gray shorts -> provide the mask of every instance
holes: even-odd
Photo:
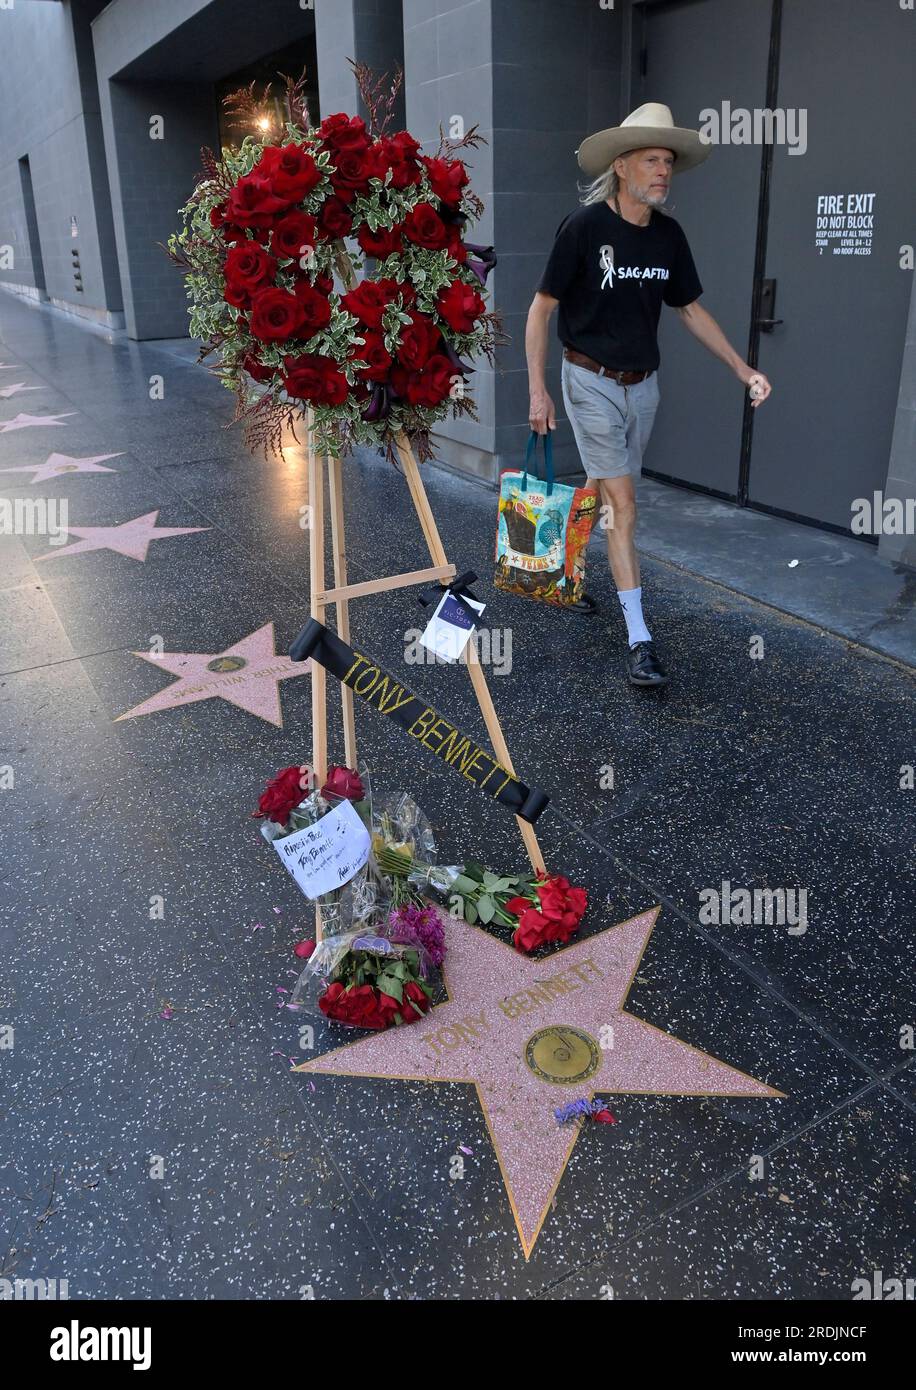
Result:
[[[562,391],[566,413],[573,431],[587,478],[609,478],[641,474],[643,453],[648,443],[660,397],[656,371],[638,384],[624,387],[613,380],[570,362],[564,357],[562,364]]]

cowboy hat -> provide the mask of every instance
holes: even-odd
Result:
[[[597,178],[611,166],[616,158],[633,150],[658,147],[672,150],[675,155],[674,173],[695,167],[711,154],[712,145],[702,141],[697,131],[676,127],[670,108],[662,104],[649,102],[643,105],[626,117],[620,126],[608,128],[589,136],[577,150],[578,164],[589,177]]]

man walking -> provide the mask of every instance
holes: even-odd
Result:
[[[676,127],[669,107],[647,102],[617,126],[589,136],[578,150],[578,164],[591,179],[580,208],[562,222],[528,315],[526,337],[530,397],[529,424],[540,434],[556,427],[554,404],[544,386],[550,315],[559,305],[558,332],[563,345],[562,386],[564,403],[586,474],[610,510],[611,524],[607,532],[609,563],[628,631],[628,677],[635,685],[659,687],[668,681],[643,615],[639,563],[634,543],[636,516],[635,486],[659,401],[657,329],[662,302],[674,308],[689,331],[749,388],[755,408],[770,396],[770,382],[741,358],[710,314],[698,302],[702,289],[684,231],[672,217],[659,211],[667,199],[671,176],[702,163],[712,149],[693,131]]]

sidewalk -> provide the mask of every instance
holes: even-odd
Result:
[[[432,466],[425,481],[450,560],[481,575],[478,591],[512,661],[487,675],[518,774],[554,797],[537,830],[550,867],[590,890],[584,935],[598,953],[614,926],[660,910],[626,996],[625,1014],[782,1096],[708,1090],[685,1096],[650,1067],[626,1095],[601,1091],[618,1123],[582,1131],[526,1261],[496,1150],[473,1085],[290,1073],[290,1063],[326,1053],[343,1039],[327,1025],[316,1027],[314,1051],[301,1051],[298,1020],[279,1005],[298,974],[291,947],[312,930],[306,906],[249,819],[267,777],[310,754],[309,673],[268,678],[308,614],[305,460],[294,447],[280,463],[250,457],[233,429],[229,394],[170,344],[138,344],[0,296],[0,385],[31,388],[0,400],[0,498],[67,500],[74,554],[36,534],[0,538],[0,759],[15,775],[4,793],[0,1019],[15,1039],[0,1050],[0,1278],[67,1278],[72,1298],[324,1298],[599,1298],[767,1298],[849,1298],[854,1278],[913,1275],[912,1143],[916,1124],[916,1067],[902,1031],[913,1019],[914,791],[900,790],[901,768],[913,763],[913,672],[905,667],[909,579],[879,572],[868,548],[645,482],[642,539],[647,610],[674,679],[663,693],[632,691],[622,679],[623,627],[596,539],[589,584],[602,611],[586,620],[500,594],[491,584],[494,493]],[[377,789],[411,791],[434,823],[444,863],[466,854],[509,873],[524,868],[515,822],[362,704],[356,730]],[[349,574],[354,581],[429,563],[403,482],[383,460],[365,453],[346,463]],[[422,622],[413,590],[355,601],[351,639],[472,735],[486,737],[465,671],[405,664],[405,634]],[[701,921],[702,894],[724,886],[807,890],[807,928]],[[200,688],[220,656],[245,639],[251,682],[233,703]],[[197,656],[195,700],[169,695],[180,674],[145,658],[160,640],[167,656]],[[536,1161],[534,1112],[518,1131]],[[693,572],[695,527],[706,575]],[[152,376],[163,377],[164,399],[150,399]],[[748,656],[751,637],[763,637],[763,659]]]

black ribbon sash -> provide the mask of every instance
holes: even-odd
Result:
[[[442,761],[522,819],[534,824],[551,799],[542,790],[528,787],[501,765],[472,738],[445,719],[429,704],[371,659],[354,650],[316,619],[310,619],[294,641],[288,653],[292,661],[315,660],[356,694],[392,720]]]

